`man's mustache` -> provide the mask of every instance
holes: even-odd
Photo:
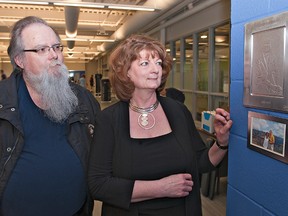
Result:
[[[54,60],[50,62],[50,66],[62,65],[63,63],[61,61],[57,60]]]

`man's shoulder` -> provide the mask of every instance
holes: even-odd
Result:
[[[94,102],[92,103],[96,104],[99,109],[100,109],[100,105],[96,98],[93,95],[90,91],[85,88],[84,88],[81,86],[72,82],[70,84],[72,88],[75,92],[77,96],[78,100],[85,104],[89,102],[87,101],[91,101],[89,103]]]

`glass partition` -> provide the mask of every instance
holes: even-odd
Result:
[[[174,67],[173,65],[173,87],[180,89],[181,89],[181,83],[180,66],[180,40],[178,40],[173,43],[173,52],[172,54]]]
[[[192,35],[191,37],[185,38],[185,46],[184,55],[185,53],[184,60],[184,72],[183,76],[184,84],[183,88],[186,90],[192,90],[193,88],[193,81],[192,83],[193,77],[193,40]]]
[[[209,64],[208,59],[209,55],[209,51],[208,40],[209,36],[208,31],[206,31],[198,34],[198,63],[197,82],[197,90],[202,91],[208,91],[208,78]]]
[[[230,26],[228,24],[215,28],[214,40],[215,46],[215,54],[214,61],[215,59],[213,75],[213,80],[212,84],[214,93],[215,92],[222,92],[228,93],[229,85],[229,69],[230,47],[230,39],[229,30]]]
[[[214,110],[219,107],[229,110],[229,96],[230,68],[230,23],[226,23],[215,27],[215,26],[209,28],[203,31],[194,33],[193,35],[189,36],[169,42],[166,46],[173,58],[173,69],[167,86],[177,88],[184,91],[185,96],[185,104],[192,114],[194,119],[197,121],[201,121],[201,115],[202,111],[209,111]],[[183,55],[180,59],[180,53]]]

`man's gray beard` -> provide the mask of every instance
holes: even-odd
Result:
[[[35,91],[41,96],[41,103],[46,107],[44,111],[45,115],[53,122],[61,123],[65,121],[68,117],[76,108],[78,104],[78,99],[75,94],[72,90],[69,84],[69,73],[67,67],[62,63],[56,60],[51,63],[51,67],[49,67],[49,71],[45,70],[36,75],[30,72],[24,72],[25,79],[33,89]],[[57,64],[61,64],[61,66],[54,66]]]

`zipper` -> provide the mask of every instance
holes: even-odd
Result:
[[[0,178],[1,179],[4,173],[5,167],[11,158],[14,151],[19,141],[20,136],[20,132],[19,132],[14,146],[12,150],[11,151],[9,156],[5,162],[1,171]]]

